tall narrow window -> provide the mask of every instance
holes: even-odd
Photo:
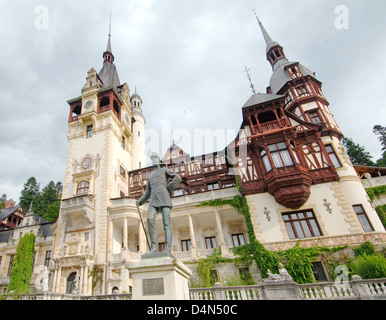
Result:
[[[312,266],[311,266],[314,277],[314,278],[317,282],[324,281],[328,281],[326,274],[323,267],[322,262],[318,261],[316,262],[312,262]]]
[[[245,243],[244,235],[241,233],[239,234],[232,234],[232,238],[234,246],[238,246],[246,244]]]
[[[282,216],[290,239],[303,238],[321,236],[321,232],[317,222],[311,209],[306,211],[291,213],[283,213]]]
[[[325,147],[328,153],[333,164],[336,168],[338,168],[342,167],[342,166],[332,146],[330,145],[326,145]]]
[[[284,141],[279,143],[273,144],[268,145],[268,148],[271,154],[271,156],[274,162],[275,167],[281,167],[293,165],[293,163],[286,145]]]
[[[191,240],[189,239],[187,240],[182,240],[181,243],[182,251],[190,251],[191,245]]]
[[[374,230],[362,206],[363,205],[354,205],[353,207],[356,214],[365,232],[370,232],[374,231]]]
[[[122,136],[121,146],[124,150],[125,148],[125,138],[126,137]]]
[[[208,249],[217,248],[217,246],[216,237],[212,236],[213,237],[207,237],[205,238],[206,248]]]
[[[126,171],[121,165],[120,167],[120,174],[122,178],[126,179]]]
[[[271,164],[269,160],[267,152],[264,150],[261,151],[261,156],[266,170],[267,172],[271,170],[272,168]]]
[[[45,259],[45,263],[44,265],[48,267],[51,259],[51,251],[46,251]]]
[[[86,137],[87,138],[89,138],[93,136],[93,126],[91,125],[89,126],[87,126]]]
[[[322,122],[317,111],[315,110],[316,111],[312,111],[308,113],[311,121],[312,122],[316,124],[318,124],[322,123]]]
[[[10,277],[12,268],[13,268],[14,255],[10,255],[10,259],[9,264],[7,276]]]

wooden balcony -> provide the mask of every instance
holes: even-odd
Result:
[[[279,168],[275,168],[264,175],[264,179],[267,185],[269,193],[273,195],[278,203],[284,206],[292,209],[296,209],[302,206],[306,202],[310,195],[310,187],[312,183],[312,177],[306,168],[301,165],[298,164]]]

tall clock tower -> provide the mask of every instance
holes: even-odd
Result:
[[[128,172],[138,168],[139,162],[144,162],[145,156],[144,126],[145,120],[142,114],[142,99],[140,107],[133,106],[128,84],[120,82],[111,47],[111,39],[109,33],[106,51],[103,54],[103,65],[99,73],[92,68],[88,71],[85,84],[81,90],[81,95],[68,101],[69,106],[68,129],[68,137],[69,143],[63,187],[62,202],[59,216],[54,230],[55,240],[53,248],[54,273],[53,282],[53,291],[70,293],[72,289],[68,281],[76,276],[79,278],[80,290],[83,294],[91,294],[89,273],[97,267],[103,269],[106,264],[108,225],[108,213],[110,205],[110,199],[127,196],[129,187],[128,180]],[[136,95],[134,98],[137,105],[139,99]],[[142,124],[138,130],[138,122]],[[141,138],[137,137],[140,130]],[[134,145],[138,150],[133,149]]]

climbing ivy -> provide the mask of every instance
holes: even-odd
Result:
[[[269,270],[273,273],[278,273],[279,263],[281,262],[295,281],[298,283],[308,283],[313,282],[312,269],[312,263],[316,258],[322,254],[332,254],[347,247],[348,246],[342,246],[331,248],[319,246],[315,246],[310,248],[305,248],[300,246],[300,241],[292,248],[286,250],[276,251],[267,250],[256,238],[246,197],[242,196],[241,188],[236,176],[236,183],[241,195],[237,195],[230,199],[218,199],[201,202],[198,206],[215,206],[220,207],[226,205],[230,205],[240,214],[244,216],[247,228],[249,243],[244,245],[233,248],[234,253],[239,256],[234,259],[235,264],[250,266],[254,260],[261,272],[262,278],[268,277],[267,270]],[[207,277],[209,271],[202,268],[200,276]],[[199,260],[198,264],[204,263]]]
[[[103,269],[95,265],[94,265],[92,269],[89,271],[88,276],[92,278],[92,294],[94,294],[97,287],[98,286],[100,286],[103,280]]]
[[[375,208],[378,215],[385,229],[386,229],[386,204],[384,205],[377,206],[376,208]]]
[[[383,185],[374,187],[367,188],[365,189],[369,197],[372,202],[373,202],[376,196],[378,199],[381,194],[386,194],[386,185]],[[375,208],[378,215],[385,229],[386,229],[386,205],[380,205]]]
[[[365,189],[371,201],[373,201],[375,198],[375,196],[379,198],[380,195],[382,194],[386,194],[386,185],[382,185],[380,186],[373,187],[367,188]]]
[[[217,250],[215,249],[214,253],[206,258],[198,260],[198,270],[200,281],[200,286],[203,287],[208,287],[213,286],[216,280],[212,275],[212,269],[219,263],[228,263],[233,261],[233,259],[227,259],[222,257],[221,247]]]
[[[8,288],[8,292],[13,291],[16,295],[25,293],[29,293],[30,287],[29,283],[33,270],[34,246],[35,240],[35,236],[33,232],[29,233],[26,233],[19,241],[14,259],[10,277],[10,282]]]

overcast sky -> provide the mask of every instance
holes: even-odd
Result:
[[[50,181],[63,181],[68,144],[67,138],[68,100],[80,96],[88,70],[93,67],[99,72],[102,66],[102,54],[106,49],[110,12],[112,12],[112,48],[121,83],[127,83],[133,94],[135,86],[143,101],[143,112],[147,122],[146,127],[150,133],[157,132],[161,135],[159,152],[163,154],[173,139],[187,152],[193,155],[219,150],[232,140],[241,123],[241,108],[252,94],[243,66],[248,67],[256,91],[265,93],[272,71],[265,55],[265,43],[252,9],[256,11],[271,37],[283,46],[287,58],[291,61],[298,61],[316,73],[317,78],[323,83],[322,89],[330,104],[330,108],[344,135],[365,146],[375,161],[381,157],[381,145],[371,129],[377,124],[385,126],[386,112],[385,77],[386,31],[385,17],[386,1],[342,0],[272,0],[268,1],[248,0],[182,0],[62,1],[0,0],[1,41],[0,60],[0,193],[18,201],[23,184],[33,175],[43,187]],[[213,133],[223,132],[225,139],[212,146],[204,145],[206,150],[199,150],[200,143],[193,139],[204,132]],[[341,4],[348,10],[348,20],[341,20],[343,11],[335,11]]]

